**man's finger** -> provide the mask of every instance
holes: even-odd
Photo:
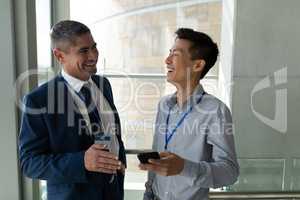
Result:
[[[172,154],[169,152],[161,152],[159,153],[161,158],[170,156]]]
[[[116,174],[116,170],[112,170],[104,168],[97,168],[97,172],[100,172],[110,174]]]
[[[149,170],[153,168],[151,164],[139,164],[140,169],[146,170],[150,171]]]
[[[98,168],[110,170],[114,170],[115,171],[120,169],[120,166],[110,164],[99,162],[96,163],[96,168]]]
[[[140,165],[140,169],[144,170],[151,171],[161,174],[163,174],[167,172],[167,168],[166,168],[162,166],[150,164],[140,164],[139,167]]]
[[[150,159],[147,161],[151,164],[156,165],[160,167],[166,167],[168,164],[169,160],[163,159]]]
[[[101,151],[98,150],[97,152],[98,156],[96,157],[101,158],[102,157],[111,159],[118,160],[118,158],[115,154],[105,151],[99,150]]]
[[[125,174],[125,170],[126,168],[124,164],[121,164],[121,169],[119,170],[124,176]]]
[[[102,157],[98,157],[97,159],[97,163],[101,164],[99,163],[101,163],[113,165],[118,167],[121,168],[121,163],[122,165],[121,161],[120,161],[113,159]]]
[[[139,164],[139,169],[143,170],[147,170],[146,166],[143,164]]]
[[[91,146],[93,149],[102,150],[104,149],[107,148],[107,145],[103,144],[94,144]]]

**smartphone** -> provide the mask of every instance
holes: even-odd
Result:
[[[143,152],[145,153],[141,153],[137,154],[137,156],[140,162],[143,164],[149,163],[148,160],[149,159],[160,159],[159,153],[157,152]]]
[[[107,134],[101,133],[102,134],[98,134],[94,135],[94,142],[95,144],[99,144],[106,145],[106,148],[102,150],[104,151],[111,152],[111,136]]]

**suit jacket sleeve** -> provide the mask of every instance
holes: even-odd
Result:
[[[30,96],[25,97],[25,109],[22,118],[19,140],[19,154],[21,170],[27,176],[31,178],[62,182],[87,182],[86,173],[84,165],[84,152],[53,154],[50,150],[49,137],[47,126],[45,122],[47,113],[38,106]]]

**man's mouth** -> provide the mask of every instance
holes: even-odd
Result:
[[[167,69],[168,74],[169,73],[170,73],[174,71],[174,69],[169,67]]]
[[[96,63],[92,63],[90,64],[85,64],[86,67],[96,67]]]

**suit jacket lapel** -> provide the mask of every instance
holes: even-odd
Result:
[[[121,141],[121,134],[120,119],[117,111],[113,101],[113,97],[111,96],[111,92],[109,86],[105,81],[103,77],[97,76],[92,76],[92,79],[102,93],[103,95],[106,99],[112,109],[112,110],[114,114],[116,129],[116,134],[119,141],[120,143]]]
[[[79,121],[84,119],[82,115],[79,111],[78,107],[73,97],[66,84],[66,82],[63,77],[59,74],[57,77],[57,90],[56,94],[58,99],[63,98],[63,105],[58,105],[58,110],[60,110],[59,106],[63,106],[64,118],[64,123],[67,122],[67,125],[70,126],[75,126],[77,131],[79,131],[78,128]]]

